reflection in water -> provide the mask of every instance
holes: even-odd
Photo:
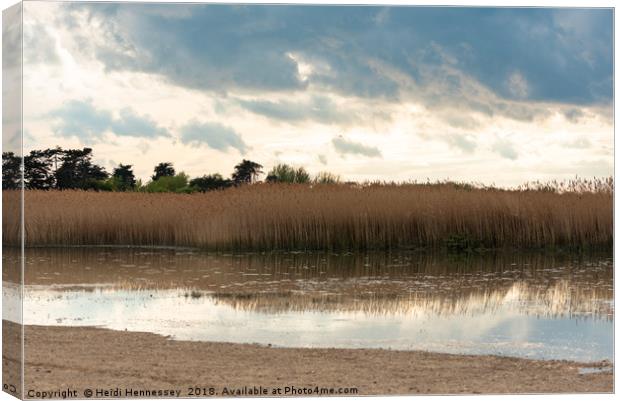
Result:
[[[535,285],[523,282],[517,282],[494,289],[482,288],[454,288],[452,293],[425,291],[414,291],[403,295],[370,293],[351,296],[339,294],[308,294],[304,292],[245,294],[215,293],[209,295],[221,302],[228,304],[234,308],[269,313],[280,313],[284,311],[307,311],[311,310],[332,311],[360,311],[370,314],[415,314],[430,313],[438,315],[491,313],[507,303],[524,314],[546,317],[591,317],[613,320],[613,302],[605,296],[607,291],[574,286],[567,280],[562,279],[552,284]],[[202,295],[194,291],[189,294]]]
[[[96,325],[112,328],[155,332],[180,339],[268,343],[281,346],[376,347],[470,353],[488,353],[543,358],[586,360],[613,359],[613,264],[609,255],[492,254],[483,257],[451,258],[413,252],[354,254],[287,253],[218,255],[185,250],[101,248],[76,248],[72,249],[29,249],[27,254],[25,319],[27,324]],[[5,261],[17,255],[5,251]]]

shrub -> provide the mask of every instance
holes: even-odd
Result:
[[[279,182],[279,183],[304,184],[310,183],[311,179],[309,174],[303,167],[295,168],[286,164],[278,164],[271,169],[268,173],[266,180],[268,182],[274,183]]]
[[[173,176],[162,176],[155,180],[150,182],[144,187],[144,191],[153,193],[170,192],[184,193],[191,192],[190,188],[188,186],[188,176],[182,172]]]

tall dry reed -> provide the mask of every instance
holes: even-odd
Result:
[[[92,245],[97,244],[190,246],[214,250],[329,249],[349,250],[430,247],[440,246],[450,237],[457,236],[468,239],[489,248],[511,247],[522,248],[553,247],[611,247],[613,240],[613,222],[612,185],[588,191],[557,191],[530,187],[512,191],[454,185],[405,184],[401,185],[315,185],[259,184],[203,194],[181,194],[115,193],[72,191],[25,191],[25,225],[26,245]],[[12,244],[19,225],[18,192],[3,191],[3,229],[5,243]]]

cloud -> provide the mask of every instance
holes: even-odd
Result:
[[[439,115],[440,119],[452,127],[464,129],[474,129],[479,127],[480,123],[468,113],[465,113],[461,110],[447,110],[447,111]]]
[[[49,33],[48,29],[42,25],[34,24],[36,25],[25,25],[23,34],[24,48],[24,63],[30,64],[39,63],[46,64],[48,65],[58,63],[60,59],[56,49],[56,41]]]
[[[281,101],[275,102],[260,100],[239,100],[241,106],[257,114],[270,118],[291,122],[311,120],[329,124],[334,123],[347,123],[357,119],[359,117],[353,112],[343,112],[342,108],[332,102],[329,98],[322,96],[314,96],[310,100],[304,101]]]
[[[613,166],[613,161],[611,162],[607,160],[600,159],[598,160],[585,160],[574,163],[576,167],[580,173],[587,177],[608,177],[613,176],[614,169]]]
[[[3,75],[9,71],[13,74],[21,74],[22,56],[22,23],[23,19],[21,3],[3,10],[2,17],[2,36],[3,40],[2,51],[2,61]],[[21,78],[21,75],[19,75],[13,78]]]
[[[241,136],[231,128],[222,125],[218,123],[210,123],[208,122],[202,123],[194,121],[181,128],[181,141],[185,144],[196,146],[205,144],[211,148],[222,151],[226,151],[230,148],[237,149],[243,155],[250,149],[243,140]]]
[[[101,27],[100,38],[93,38],[91,33],[87,33],[92,44],[88,51],[104,63],[107,70],[135,71],[159,74],[174,84],[192,89],[225,92],[233,88],[244,88],[255,91],[304,89],[305,84],[299,77],[297,64],[286,55],[281,46],[273,46],[272,38],[260,38],[261,34],[272,25],[273,16],[258,23],[264,13],[259,11],[257,15],[248,15],[244,7],[211,7],[179,5],[162,5],[150,4],[146,7],[136,3],[127,5],[109,4],[99,7],[81,6],[73,3],[67,8],[75,23],[86,27],[93,23]],[[152,29],[158,31],[156,44]]]
[[[591,141],[588,138],[584,137],[579,137],[573,141],[567,142],[563,145],[568,148],[572,148],[583,149],[590,148],[592,145]]]
[[[465,153],[473,153],[477,146],[477,144],[471,135],[465,134],[451,134],[444,137],[444,138],[450,146],[455,147],[461,150]]]
[[[136,146],[136,148],[140,150],[142,154],[146,154],[150,149],[151,148],[149,142],[145,140],[141,140]]]
[[[585,115],[585,114],[582,110],[575,108],[570,108],[564,112],[564,115],[567,120],[573,123],[578,123],[580,119],[582,119]]]
[[[2,75],[3,85],[2,94],[3,98],[2,107],[2,145],[3,151],[10,151],[20,155],[22,146],[22,84],[23,80],[22,71],[22,37],[21,33],[22,21],[22,5],[19,3],[3,11],[2,16]]]
[[[118,116],[114,116],[112,112],[94,107],[91,101],[81,101],[73,100],[66,103],[61,107],[49,113],[50,117],[58,121],[53,127],[54,132],[67,137],[74,136],[83,140],[94,141],[99,141],[105,132],[111,132],[120,136],[152,138],[163,136],[170,136],[167,130],[159,126],[150,117],[139,115],[130,108],[125,108],[120,111]]]
[[[185,4],[174,5],[174,14],[169,6],[149,4],[123,4],[75,3],[66,8],[79,17],[81,10],[89,14],[84,20],[105,28],[101,38],[93,38],[94,33],[84,25],[81,34],[97,44],[94,53],[110,70],[129,70],[159,74],[175,84],[194,89],[221,92],[233,90],[258,91],[304,91],[310,86],[357,97],[380,97],[395,101],[402,95],[399,83],[373,67],[373,62],[383,63],[421,85],[427,84],[424,69],[432,71],[449,66],[478,82],[500,98],[582,104],[609,103],[612,99],[612,48],[613,10],[595,9],[424,7],[370,7],[282,5],[274,6],[252,5],[244,6]]]
[[[515,145],[510,141],[506,139],[499,139],[492,145],[492,150],[494,151],[504,158],[512,160],[516,160],[518,157],[518,153],[515,148]]]
[[[614,172],[613,163],[613,159],[604,160],[606,159],[584,159],[572,161],[570,164],[562,165],[551,165],[548,163],[544,163],[536,166],[537,171],[543,172],[549,174],[553,174],[562,175],[566,178],[575,177],[575,171],[579,171],[578,175],[582,177],[608,177],[613,176]]]
[[[519,71],[515,71],[509,76],[507,85],[510,92],[514,97],[519,98],[523,98],[527,97],[528,93],[528,85],[527,81],[523,75]]]
[[[384,7],[379,9],[374,18],[374,22],[378,25],[381,25],[385,23],[389,20],[390,8],[388,7]]]
[[[362,155],[368,157],[381,157],[381,153],[379,149],[375,147],[366,146],[360,143],[355,142],[342,138],[340,136],[332,139],[332,143],[336,151],[341,155],[351,154],[358,155]]]
[[[43,26],[49,37],[39,43],[55,43],[59,63],[34,63],[26,80],[32,104],[27,126],[41,146],[55,146],[58,139],[76,143],[80,138],[64,138],[52,131],[60,128],[97,141],[97,153],[111,159],[136,163],[136,174],[147,177],[154,162],[176,158],[180,168],[193,175],[205,170],[230,171],[238,148],[267,163],[282,158],[318,172],[327,167],[349,180],[406,178],[425,175],[507,183],[525,180],[541,157],[551,165],[582,175],[576,159],[612,161],[613,107],[607,91],[611,86],[608,58],[612,48],[605,27],[608,14],[574,9],[558,17],[548,9],[541,10],[386,7],[237,6],[192,4],[156,5],[116,3],[33,3],[23,24]],[[91,109],[76,117],[90,120],[84,129],[70,129],[73,118],[43,118],[49,110],[58,110],[66,100],[92,98]],[[141,125],[130,117],[147,115],[158,128],[168,128],[170,137],[125,137]],[[183,138],[181,129],[191,125],[219,122],[219,126]],[[497,173],[491,166],[513,156],[512,168]],[[134,109],[133,114],[122,111],[126,105]],[[360,154],[349,144],[363,146]],[[428,151],[418,152],[427,140]],[[419,152],[413,160],[405,154]],[[264,49],[268,57],[257,59]],[[343,138],[330,143],[342,132]],[[514,134],[494,136],[494,132]]]
[[[152,119],[147,116],[142,116],[135,114],[135,112],[128,108],[124,108],[120,112],[119,118],[113,120],[111,124],[111,128],[114,133],[118,135],[131,136],[148,137],[167,136],[168,134],[166,130],[157,126],[157,125]]]
[[[320,154],[319,156],[318,154],[318,160],[321,164],[326,165],[327,163],[327,158],[324,154]]]

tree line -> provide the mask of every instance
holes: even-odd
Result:
[[[121,163],[110,173],[92,161],[92,148],[74,149],[64,149],[57,147],[53,149],[33,150],[23,158],[23,184],[25,189],[48,190],[63,190],[72,189],[110,191],[166,192],[187,193],[226,189],[230,187],[260,182],[259,178],[263,173],[263,165],[244,159],[235,166],[230,178],[225,178],[220,173],[208,174],[190,179],[184,172],[177,172],[171,162],[163,162],[156,165],[150,180],[145,184],[134,176],[133,165]],[[321,172],[313,178],[303,167],[293,167],[286,164],[277,164],[267,174],[265,182],[270,183],[280,182],[305,184],[314,183],[328,184],[341,182],[339,176],[326,172]],[[18,189],[22,186],[21,158],[12,152],[2,152],[2,189]]]

